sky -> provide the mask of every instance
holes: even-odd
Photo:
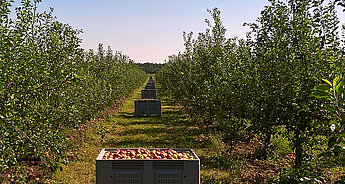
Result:
[[[82,46],[85,49],[96,49],[99,43],[103,43],[105,49],[109,45],[113,50],[117,50],[128,56],[136,62],[163,62],[167,59],[169,55],[176,54],[184,49],[183,32],[205,32],[207,26],[205,22],[205,18],[212,19],[206,9],[220,8],[221,14],[221,19],[228,31],[227,36],[234,36],[245,37],[245,32],[249,30],[241,25],[245,22],[254,22],[267,2],[267,0],[45,0],[38,6],[43,10],[48,10],[50,6],[54,8],[54,14],[60,22],[67,23],[78,29],[82,29],[83,33],[79,36],[83,39]]]
[[[150,62],[161,63],[165,61],[169,55],[184,51],[183,32],[194,32],[194,34],[201,32],[205,32],[207,26],[205,22],[205,18],[212,19],[206,9],[212,9],[216,6],[221,12],[221,19],[227,30],[227,36],[232,37],[236,36],[244,39],[246,32],[250,30],[246,27],[243,27],[243,23],[255,22],[261,11],[268,2],[267,0],[45,0],[37,6],[42,10],[49,10],[49,6],[54,8],[54,14],[59,21],[71,25],[76,29],[82,29],[83,33],[79,36],[83,39],[81,46],[85,49],[97,49],[99,43],[103,43],[105,48],[110,45],[113,51],[117,50],[128,56],[136,62]],[[344,12],[341,19],[345,20]]]

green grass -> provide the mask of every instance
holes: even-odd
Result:
[[[242,142],[236,146],[235,150],[231,155],[228,151],[229,145],[224,144],[220,135],[215,132],[211,133],[205,133],[202,128],[198,127],[196,122],[188,118],[181,107],[176,105],[167,94],[161,93],[158,86],[158,98],[162,99],[162,103],[163,117],[134,117],[134,100],[140,98],[141,89],[137,89],[129,98],[125,100],[122,106],[118,108],[117,112],[107,118],[87,123],[87,128],[83,130],[73,130],[69,133],[69,137],[73,137],[72,145],[71,158],[68,164],[63,166],[62,171],[55,172],[52,176],[47,176],[42,183],[79,183],[90,184],[96,182],[95,160],[97,156],[102,148],[192,148],[200,158],[201,164],[201,183],[210,184],[241,183],[269,183],[271,179],[276,178],[281,170],[291,166],[292,162],[291,156],[293,156],[287,137],[282,134],[278,134],[272,137],[273,153],[268,160],[260,160],[255,157],[255,150],[261,147],[262,143],[258,140],[254,139],[249,143]],[[343,169],[332,170],[330,177],[335,173],[338,177],[339,174],[344,173]]]
[[[223,183],[230,180],[237,182],[243,168],[243,164],[224,156],[225,148],[218,136],[210,136],[207,140],[200,141],[200,138],[204,136],[200,129],[185,115],[179,106],[175,106],[172,100],[166,95],[162,93],[158,93],[158,98],[162,99],[162,105],[163,117],[134,117],[134,99],[140,98],[140,89],[138,89],[127,99],[117,113],[103,120],[97,121],[87,129],[82,131],[74,131],[70,133],[75,139],[73,144],[74,148],[72,155],[77,155],[68,164],[63,166],[62,171],[55,172],[51,178],[45,180],[46,183],[95,183],[95,159],[102,148],[192,148],[201,159],[201,173],[204,183]]]

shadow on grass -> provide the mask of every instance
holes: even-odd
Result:
[[[172,109],[171,110],[167,110],[163,112],[163,117],[167,118],[171,117],[176,118],[179,116],[180,116],[184,115],[175,111],[177,110]]]
[[[133,111],[132,113],[128,112],[118,112],[117,114],[120,116],[124,116],[130,118],[131,117],[135,117]]]
[[[115,143],[117,147],[138,147],[153,148],[151,147],[160,148],[197,148],[198,146],[196,143],[195,139],[186,137],[185,138],[175,139],[167,139],[166,136],[162,135],[161,137],[152,137],[151,138],[149,134],[145,136],[137,136],[137,138],[124,139]],[[150,138],[149,139],[145,137],[150,137]]]
[[[129,139],[121,141],[116,143],[116,145],[120,147],[124,147],[129,148],[129,147],[142,148],[142,147],[149,148],[163,148],[170,147],[167,145],[170,145],[169,141],[162,139],[157,139],[143,140],[139,138],[137,139]]]
[[[121,136],[125,136],[129,135],[134,136],[139,134],[143,134],[143,135],[147,134],[149,135],[153,134],[162,133],[165,131],[165,128],[154,128],[142,129],[136,128],[138,129],[130,129],[126,131],[124,131],[118,134]]]
[[[126,125],[126,128],[122,131],[115,133],[121,138],[109,144],[116,144],[116,147],[156,147],[187,148],[198,148],[204,145],[198,141],[198,137],[203,133],[199,129],[191,125],[182,112],[177,107],[173,106],[174,102],[171,100],[163,100],[163,117],[135,117],[133,113],[126,112],[122,112],[118,113],[118,117],[120,117],[123,121],[122,125]]]
[[[134,115],[134,113],[120,112],[117,116],[125,120],[127,119],[133,121],[137,120],[140,121],[144,119],[148,119],[148,121],[154,121],[154,122],[158,121],[162,121],[162,119],[163,117],[152,116],[150,117],[141,116],[139,117]]]
[[[132,127],[125,130],[117,133],[122,139],[117,141],[116,144],[118,146],[131,146],[136,145],[140,147],[155,147],[160,146],[176,148],[178,147],[183,148],[197,148],[202,147],[205,145],[198,141],[197,137],[203,133],[198,129],[184,125],[184,122],[178,121],[169,122],[165,121],[156,121],[158,122],[150,121],[137,121],[135,122],[131,122],[130,124]],[[147,125],[141,128],[135,128],[136,125]]]
[[[155,125],[161,125],[166,123],[157,118],[156,121],[146,120],[143,119],[143,120],[134,121],[130,122],[130,125],[146,125],[150,126]]]
[[[224,153],[224,154],[215,155],[209,156],[199,156],[201,164],[202,162],[203,164],[203,166],[207,168],[213,168],[217,169],[218,168],[235,170],[237,169],[241,169],[245,166],[246,162],[245,160],[237,158],[233,158]]]

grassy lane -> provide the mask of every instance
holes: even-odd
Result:
[[[179,106],[175,106],[171,99],[164,94],[159,93],[157,97],[162,99],[163,117],[157,117],[139,118],[133,116],[134,112],[134,99],[140,98],[140,90],[138,89],[128,98],[118,112],[108,118],[88,124],[86,129],[72,132],[70,138],[73,139],[75,150],[70,155],[70,160],[69,164],[63,167],[63,170],[58,172],[53,175],[52,180],[46,180],[52,183],[95,183],[95,159],[102,148],[165,148],[193,148],[197,154],[201,159],[203,164],[201,173],[204,183],[220,183],[220,179],[224,181],[231,179],[236,182],[243,168],[238,160],[234,161],[228,160],[228,157],[224,156],[224,146],[216,136],[203,135],[201,130],[191,122],[185,114],[183,114]]]

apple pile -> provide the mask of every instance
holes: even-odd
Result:
[[[172,149],[166,150],[158,150],[160,149],[149,150],[144,148],[140,149],[139,148],[135,150],[122,150],[118,149],[113,151],[106,151],[102,159],[105,160],[109,160],[116,159],[114,160],[123,159],[173,159],[190,160],[195,159],[189,151],[185,152],[178,152]]]

